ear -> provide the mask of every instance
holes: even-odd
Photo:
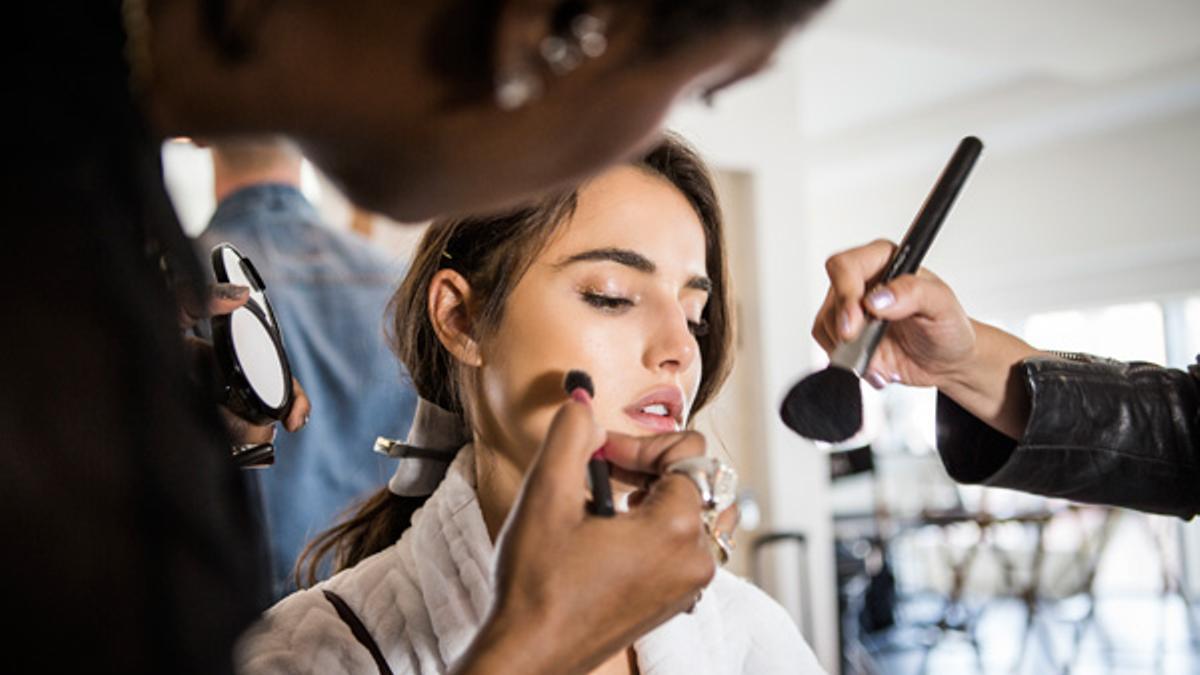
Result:
[[[537,98],[554,85],[554,80],[565,76],[588,61],[601,58],[608,48],[609,26],[614,20],[614,6],[607,0],[596,0],[589,2],[572,2],[568,0],[509,0],[502,2],[497,14],[494,40],[493,75],[496,103],[503,109],[516,109]],[[621,24],[635,23],[622,20]]]
[[[427,310],[435,333],[442,344],[455,359],[468,366],[477,367],[482,365],[481,353],[474,335],[473,321],[470,313],[471,291],[469,284],[458,272],[448,269],[441,269],[434,274],[429,287]]]
[[[509,0],[501,3],[496,18],[493,54],[492,53],[493,81],[496,104],[503,109],[516,109],[540,95],[544,87],[544,71],[540,56],[540,43],[551,35],[555,8],[560,4],[559,0]]]

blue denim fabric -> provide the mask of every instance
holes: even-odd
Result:
[[[403,264],[389,262],[364,241],[321,225],[316,211],[297,189],[287,185],[267,184],[240,189],[223,200],[197,242],[205,263],[213,245],[229,241],[255,264],[266,285],[266,291],[276,313],[293,370],[313,404],[310,422],[298,433],[277,432],[275,465],[265,470],[247,472],[252,487],[260,491],[269,543],[275,598],[294,590],[291,578],[293,564],[306,542],[337,520],[337,516],[358,499],[382,487],[395,469],[392,461],[372,452],[375,437],[404,438],[411,423],[417,399],[398,360],[385,343],[383,328],[385,307],[404,272]]]

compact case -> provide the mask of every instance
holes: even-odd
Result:
[[[213,248],[211,258],[216,281],[223,283],[231,283],[250,287],[250,297],[245,305],[226,315],[212,316],[211,321],[213,338],[221,379],[223,404],[240,417],[259,425],[266,425],[285,418],[291,409],[294,399],[291,370],[276,317],[265,292],[265,285],[251,261],[230,244],[222,243]],[[260,466],[273,463],[273,447],[268,443],[235,448],[234,456],[242,466]]]

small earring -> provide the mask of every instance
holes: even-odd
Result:
[[[578,44],[580,50],[587,58],[596,58],[604,54],[607,48],[607,39],[605,35],[606,25],[603,20],[591,14],[583,13],[575,17],[570,24],[570,29]]]
[[[580,65],[585,58],[597,58],[605,52],[607,47],[607,39],[604,33],[606,23],[593,15],[584,13],[577,16],[570,22],[570,39],[554,35],[544,38],[539,45],[539,50],[544,61],[557,76],[565,75]]]
[[[561,37],[552,35],[543,39],[538,47],[543,59],[550,67],[554,74],[559,76],[567,74],[576,68],[582,61],[581,50],[577,47]]]
[[[506,111],[512,111],[522,107],[538,96],[541,92],[542,84],[539,78],[527,70],[521,70],[498,78],[494,94],[496,103],[499,108]]]

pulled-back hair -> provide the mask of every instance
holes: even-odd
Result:
[[[579,194],[577,189],[555,192],[519,208],[497,215],[463,217],[439,220],[431,224],[421,240],[408,273],[389,305],[391,344],[405,366],[420,397],[468,419],[470,372],[448,352],[433,330],[428,301],[431,281],[440,269],[451,268],[464,277],[472,291],[471,323],[476,341],[484,341],[500,324],[507,299],[552,236],[573,216]],[[666,180],[686,198],[697,214],[705,235],[706,271],[713,284],[702,317],[709,330],[697,337],[702,363],[701,378],[691,411],[696,412],[713,399],[732,367],[733,321],[722,217],[711,178],[700,157],[681,140],[670,135],[631,165]],[[322,561],[332,554],[337,572],[396,542],[425,498],[399,497],[384,488],[363,502],[348,520],[319,535],[305,550],[297,564],[297,585],[315,584]]]

